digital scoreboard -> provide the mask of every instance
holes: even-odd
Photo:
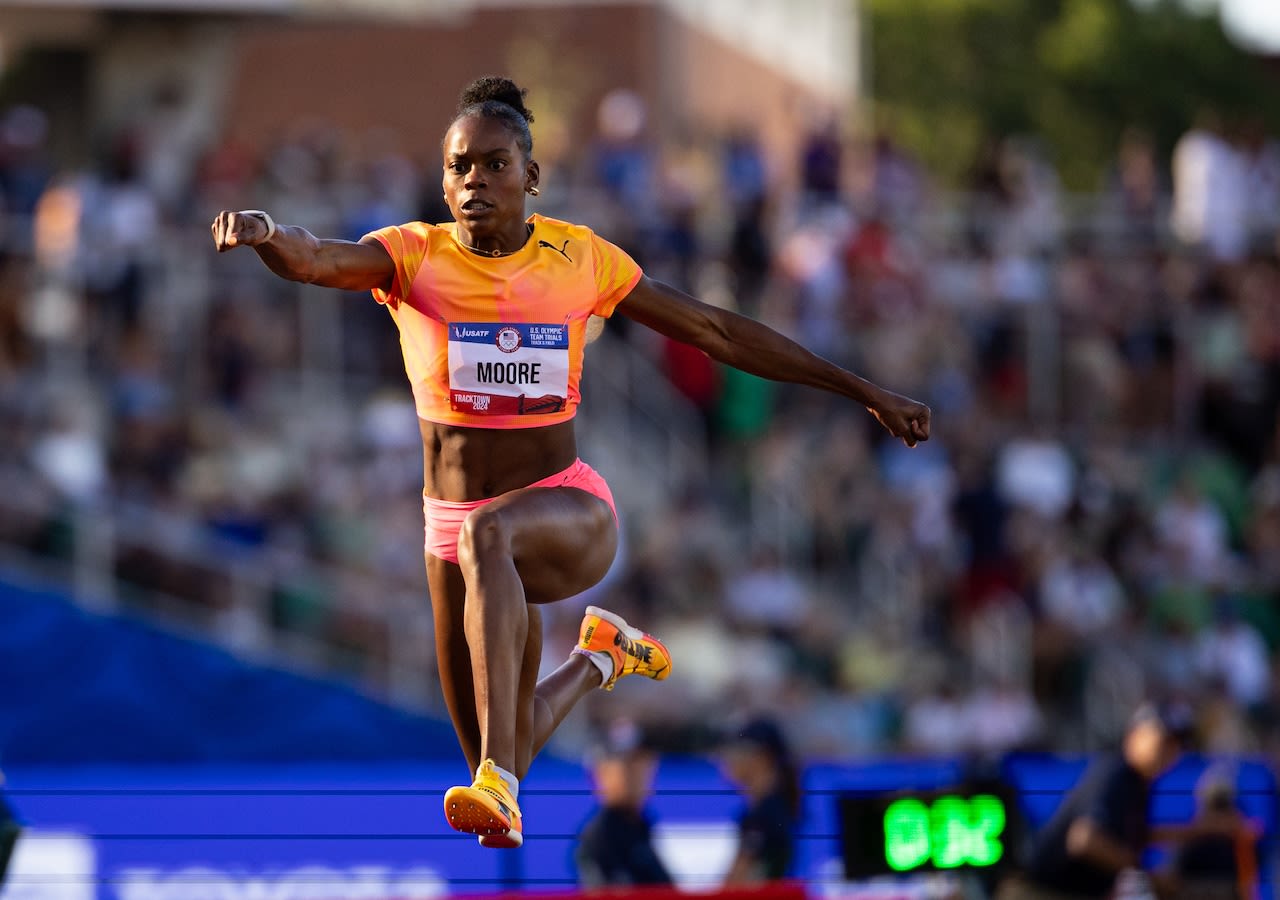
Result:
[[[969,870],[995,870],[1012,861],[1024,834],[1012,791],[1001,785],[985,784],[981,786],[914,792],[842,794],[838,799],[842,849],[846,877],[857,878],[928,871]]]

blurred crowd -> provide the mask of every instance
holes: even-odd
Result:
[[[624,351],[649,358],[702,426],[703,473],[660,501],[660,515],[626,517],[623,557],[594,598],[667,640],[677,665],[668,684],[619,687],[631,713],[674,747],[698,747],[727,709],[782,715],[797,746],[810,757],[902,751],[992,754],[1020,747],[1090,750],[1114,738],[1142,696],[1173,696],[1195,703],[1203,745],[1220,752],[1280,750],[1280,460],[1276,412],[1280,396],[1280,144],[1250,124],[1199,119],[1169,154],[1136,129],[1120,140],[1112,169],[1085,195],[1063,190],[1048,152],[1032,137],[993,139],[960,189],[941,189],[890,136],[855,137],[834,121],[813,121],[798,160],[771,160],[749,128],[653,142],[640,99],[619,91],[605,98],[594,138],[542,160],[546,189],[534,210],[587,224],[630,251],[652,276],[766,321],[823,355],[933,406],[933,439],[913,451],[892,443],[863,411],[819,392],[759,382],[619,320],[588,358],[588,372]],[[421,553],[421,449],[392,322],[371,299],[280,283],[249,253],[215,257],[207,227],[218,208],[261,208],[323,236],[354,238],[389,222],[444,221],[434,148],[402,148],[392,133],[350,135],[307,122],[262,155],[228,142],[176,171],[164,129],[143,121],[74,170],[54,166],[40,109],[0,110],[0,470],[0,541],[32,558],[107,569],[123,607],[198,623],[220,639],[250,649],[277,641],[373,690],[428,703],[438,696]],[[549,613],[548,656],[572,644],[580,605]]]

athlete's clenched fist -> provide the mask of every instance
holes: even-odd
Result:
[[[219,253],[240,246],[253,246],[269,241],[276,231],[275,223],[268,214],[260,210],[224,211],[217,215],[211,226],[214,242]]]

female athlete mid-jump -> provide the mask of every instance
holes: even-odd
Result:
[[[756,321],[700,302],[645,275],[627,254],[585,227],[525,213],[525,196],[538,194],[539,174],[522,90],[505,78],[481,78],[463,92],[456,117],[444,137],[443,193],[455,221],[440,226],[416,222],[376,230],[357,242],[318,239],[301,227],[278,225],[263,210],[221,211],[211,227],[218,251],[251,246],[271,271],[286,279],[347,290],[371,290],[397,323],[423,436],[427,568],[443,694],[475,783],[448,790],[444,810],[451,825],[492,847],[517,847],[524,841],[517,792],[532,760],[573,706],[594,688],[612,689],[618,678],[634,674],[662,680],[672,664],[662,643],[603,609],[588,607],[576,649],[556,671],[538,682],[542,643],[540,605],[573,596],[596,584],[608,571],[617,547],[617,520],[609,487],[576,453],[574,424],[589,319],[618,313],[737,368],[766,378],[808,385],[844,395],[867,409],[888,431],[911,446],[929,437],[929,407],[877,386],[815,355]]]

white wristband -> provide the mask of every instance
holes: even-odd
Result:
[[[264,243],[271,240],[277,229],[272,217],[264,210],[242,210],[240,215],[249,215],[261,218],[267,227],[267,232],[266,236],[263,240]]]

